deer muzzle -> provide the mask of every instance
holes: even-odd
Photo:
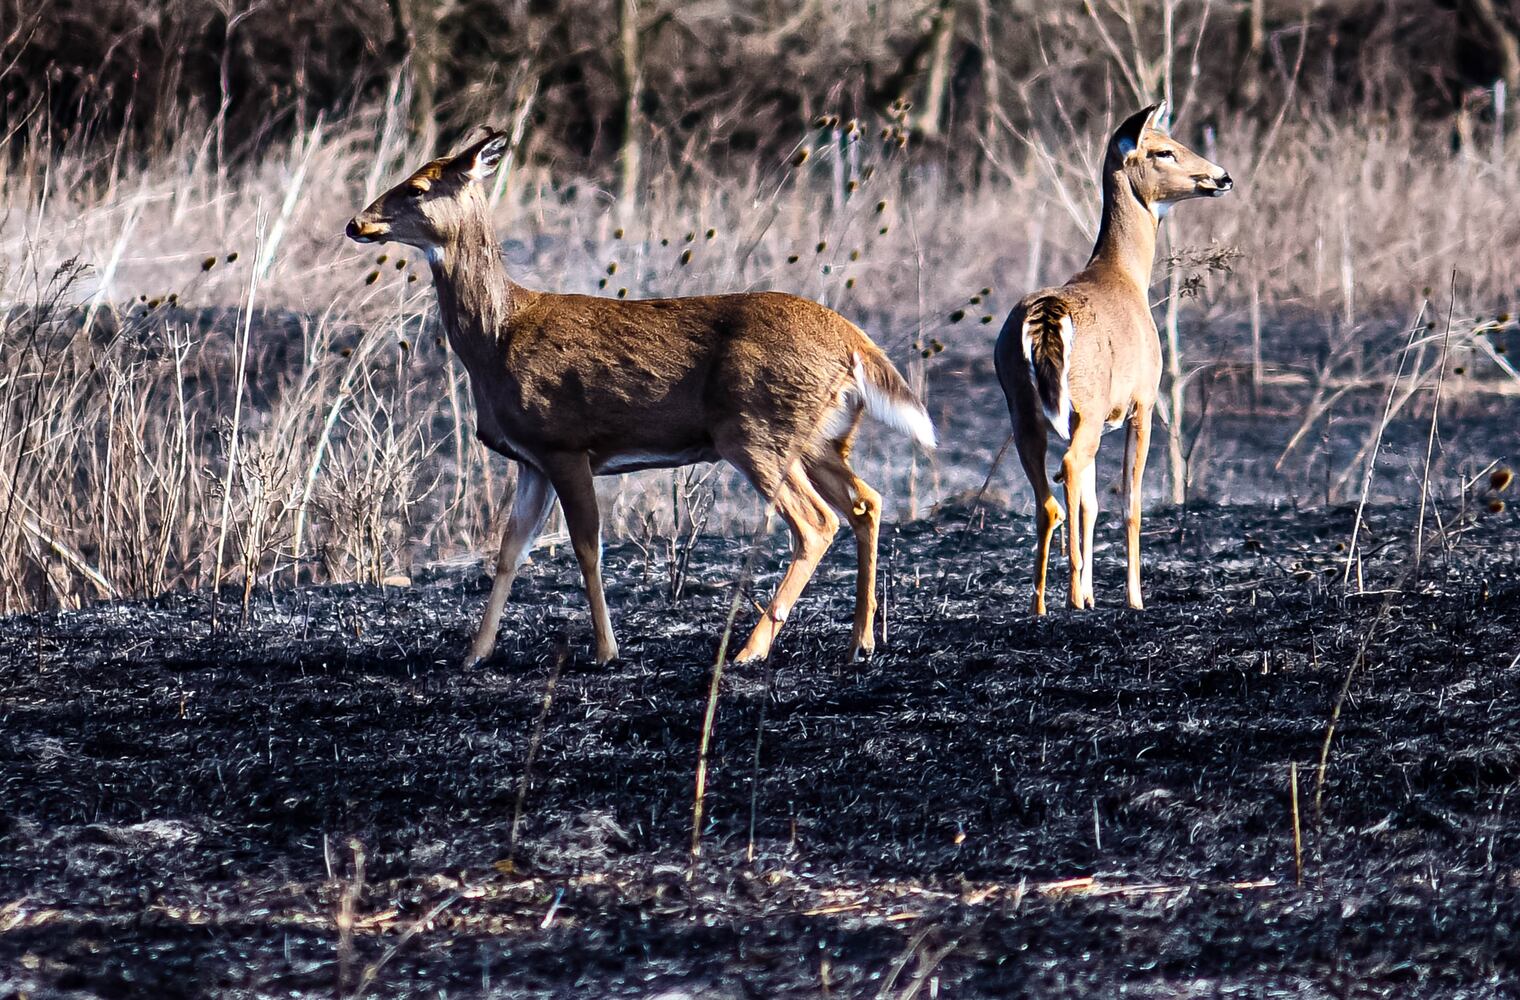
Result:
[[[1202,194],[1212,197],[1220,196],[1233,189],[1233,180],[1227,172],[1221,171],[1218,175],[1201,177],[1197,182],[1197,190]]]
[[[383,226],[356,218],[350,220],[345,231],[347,238],[356,242],[363,243],[375,242],[386,234],[387,229]]]

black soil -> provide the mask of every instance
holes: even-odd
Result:
[[[234,602],[213,634],[205,594],[0,621],[0,997],[290,997],[365,996],[762,997],[795,996],[1510,997],[1520,971],[1520,648],[1520,544],[1513,512],[1463,512],[1446,503],[1428,520],[1421,566],[1414,573],[1414,506],[1374,507],[1360,594],[1340,582],[1354,510],[1232,507],[1157,514],[1146,524],[1148,610],[1124,610],[1117,526],[1100,526],[1097,611],[1028,615],[1029,528],[1022,517],[954,508],[886,532],[882,546],[888,639],[870,664],[845,664],[854,562],[843,537],[785,630],[769,667],[730,667],[715,721],[700,863],[688,881],[694,771],[714,652],[750,547],[746,540],[702,539],[681,599],[672,601],[664,568],[627,543],[607,549],[622,661],[595,667],[578,577],[568,553],[541,552],[520,581],[496,658],[472,671],[456,664],[486,593],[483,577],[453,572],[400,588],[332,587],[257,593],[246,625]],[[512,860],[512,820],[536,719],[560,665]],[[768,595],[785,560],[784,538],[769,537],[752,565],[752,589]],[[1352,670],[1320,797],[1316,771],[1328,719]],[[1303,885],[1295,877],[1290,766],[1297,763]]]

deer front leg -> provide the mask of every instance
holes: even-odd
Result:
[[[541,531],[552,505],[554,495],[548,479],[542,473],[525,463],[519,463],[517,483],[511,512],[502,537],[492,589],[474,641],[465,662],[465,667],[474,666],[490,655],[494,648],[501,617],[517,572],[528,550]]]
[[[581,569],[590,606],[595,638],[595,659],[601,665],[617,658],[618,649],[606,603],[601,572],[601,545],[598,504],[588,455],[578,454],[573,456],[561,456],[545,464],[560,501],[571,542]]]

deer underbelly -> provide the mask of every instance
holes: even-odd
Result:
[[[592,455],[593,472],[597,475],[612,475],[648,469],[678,467],[701,462],[717,462],[720,457],[716,451],[710,447],[703,446],[683,449],[630,451],[611,455]]]
[[[477,435],[489,448],[510,459],[520,462],[529,462],[531,453],[514,440],[510,434],[488,409],[482,408],[477,400]]]

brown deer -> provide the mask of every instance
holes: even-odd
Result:
[[[1070,602],[1073,608],[1093,607],[1092,550],[1097,503],[1095,460],[1102,434],[1128,422],[1123,480],[1127,535],[1128,605],[1142,609],[1139,554],[1142,480],[1162,366],[1161,348],[1148,297],[1159,224],[1170,204],[1191,198],[1222,195],[1233,187],[1229,174],[1167,135],[1164,102],[1131,115],[1116,131],[1108,144],[1102,174],[1103,212],[1099,234],[1089,264],[1063,286],[1036,291],[1017,304],[1002,329],[995,348],[996,369],[1007,400],[1020,459],[1036,495],[1036,550],[1033,613],[1044,614],[1046,573],[1051,537],[1064,517],[1047,478],[1046,457],[1048,430],[1069,441],[1056,480],[1063,483],[1069,512]]]
[[[495,172],[507,146],[506,134],[488,128],[484,137],[456,155],[427,163],[351,220],[345,233],[360,243],[394,241],[421,249],[429,259],[446,336],[468,373],[476,408],[478,436],[487,446],[518,463],[517,490],[499,551],[493,587],[467,662],[473,664],[490,655],[514,577],[558,496],[589,598],[598,663],[615,659],[618,649],[603,593],[599,512],[592,477],[724,459],[736,467],[781,515],[793,535],[793,558],[768,609],[737,656],[740,661],[763,658],[838,529],[842,516],[856,534],[858,563],[852,654],[866,657],[872,650],[880,495],[853,472],[847,459],[863,411],[933,448],[934,430],[923,406],[883,352],[855,325],[818,303],[775,292],[627,301],[529,290],[509,279],[493,229],[484,181]]]

